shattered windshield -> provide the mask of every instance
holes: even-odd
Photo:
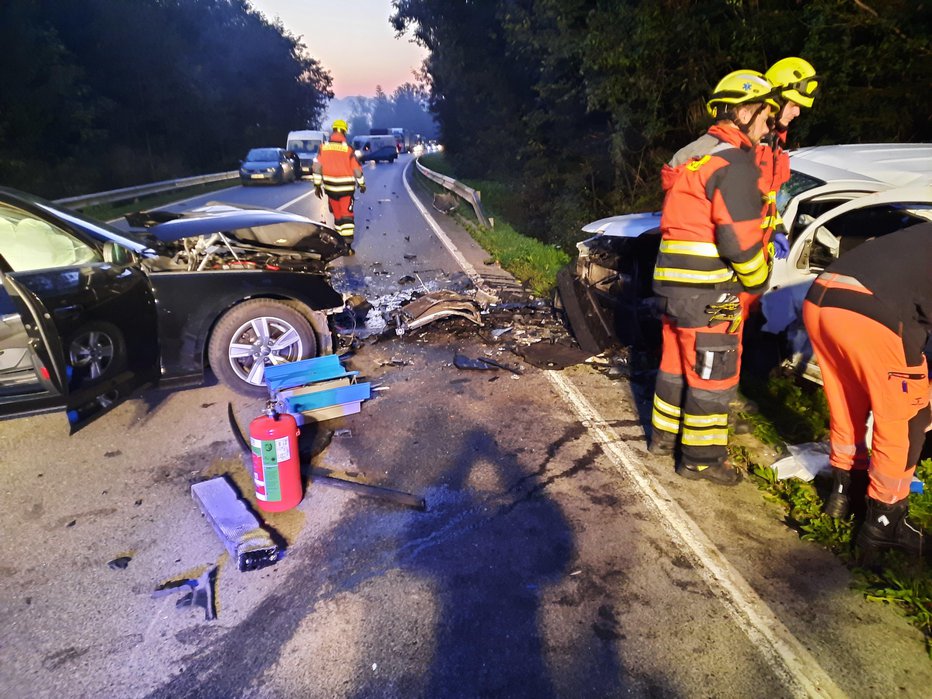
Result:
[[[788,181],[784,183],[777,194],[776,202],[777,208],[782,215],[785,211],[789,201],[801,193],[822,185],[827,184],[825,182],[816,178],[794,171],[791,175]]]

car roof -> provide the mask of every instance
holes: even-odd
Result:
[[[932,144],[904,144],[887,143],[883,144],[848,144],[808,147],[790,151],[791,171],[802,173],[826,182],[851,182],[882,183],[890,187],[899,187],[932,183]]]

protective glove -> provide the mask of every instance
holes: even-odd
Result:
[[[776,231],[772,238],[771,242],[774,247],[774,253],[773,255],[775,259],[785,259],[789,256],[790,247],[789,242],[784,232]]]
[[[323,194],[322,187],[318,185],[315,185],[315,193],[316,197],[320,199],[323,198]]]
[[[364,184],[360,184],[358,185],[360,193],[365,193],[366,191],[366,185]]]

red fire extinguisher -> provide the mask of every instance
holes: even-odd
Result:
[[[269,401],[264,414],[251,422],[249,429],[256,497],[259,509],[268,512],[278,512],[294,508],[302,500],[302,489],[297,438],[300,433],[295,418],[289,414],[280,414],[276,411],[274,402]]]

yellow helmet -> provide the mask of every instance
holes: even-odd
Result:
[[[338,119],[333,122],[332,127],[332,131],[339,131],[345,133],[348,131],[348,126],[345,120],[341,119]]]
[[[715,118],[721,118],[730,106],[754,103],[765,103],[777,110],[781,107],[774,97],[774,88],[764,75],[757,71],[746,69],[741,69],[730,73],[720,80],[706,105],[709,115]]]
[[[796,57],[787,57],[776,62],[767,70],[765,77],[780,90],[781,97],[785,100],[789,100],[803,107],[812,107],[814,94],[819,85],[819,79],[813,66],[804,59]]]

